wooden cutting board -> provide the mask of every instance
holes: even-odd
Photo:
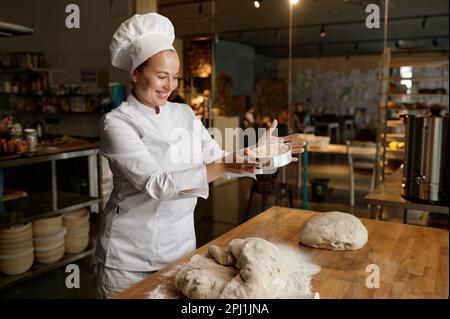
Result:
[[[260,237],[270,241],[287,245],[310,256],[311,261],[323,269],[312,278],[312,291],[319,293],[321,298],[449,298],[449,234],[447,230],[365,219],[361,219],[368,231],[369,237],[368,242],[362,249],[355,251],[331,251],[312,248],[299,244],[298,235],[300,228],[307,219],[319,213],[279,207],[273,207],[242,224],[209,243],[117,295],[117,298],[148,298],[149,293],[159,286],[159,291],[165,295],[174,298],[183,298],[173,285],[173,275],[179,265],[188,261],[193,254],[205,254],[210,243],[225,247],[229,241],[235,238]],[[374,271],[366,272],[366,266],[376,263],[380,272],[380,288],[366,288],[366,278]]]

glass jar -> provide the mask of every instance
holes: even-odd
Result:
[[[10,130],[11,139],[16,139],[21,140],[23,135],[22,134],[22,129],[21,124],[17,123],[11,125]]]
[[[37,130],[35,129],[26,129],[24,130],[25,134],[25,139],[28,145],[29,149],[29,151],[34,151],[37,149],[38,143],[38,139]]]

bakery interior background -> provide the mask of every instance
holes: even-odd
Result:
[[[272,174],[258,175],[257,181],[247,178],[220,179],[211,183],[208,200],[199,199],[194,215],[198,248],[275,206],[322,212],[341,211],[362,218],[448,230],[448,164],[448,123],[448,1],[390,0],[301,0],[296,4],[279,0],[84,0],[72,1],[34,0],[21,1],[1,0],[0,5],[0,116],[3,120],[0,132],[0,296],[4,298],[56,297],[71,298],[95,298],[93,265],[100,215],[113,187],[112,173],[105,158],[99,155],[99,122],[103,115],[118,107],[130,93],[131,85],[128,73],[112,67],[108,48],[112,34],[122,22],[133,15],[155,11],[169,18],[175,27],[175,46],[180,58],[180,82],[169,100],[186,102],[206,127],[214,127],[223,133],[219,143],[232,146],[224,128],[267,128],[276,117],[280,135],[299,133],[308,144],[307,152],[296,162],[285,163]],[[20,249],[35,250],[11,265],[4,256],[20,251],[6,246],[1,231],[24,225],[32,228],[21,230],[29,237],[39,238],[39,220],[43,228],[56,227],[52,233],[42,232],[41,236],[55,235],[59,249],[36,248],[36,239]],[[69,289],[61,283],[67,264],[77,264],[83,274],[80,289]],[[240,147],[248,146],[245,137],[239,136],[235,143]],[[81,238],[74,235],[78,228],[84,228]],[[68,213],[80,223],[73,227]],[[368,28],[367,17],[376,26]],[[421,160],[413,154],[427,154]]]

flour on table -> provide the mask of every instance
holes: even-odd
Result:
[[[160,284],[155,288],[148,293],[147,296],[148,299],[168,299],[175,298],[176,294],[178,294],[176,288],[174,288],[172,284],[174,280],[175,275],[178,270],[182,265],[182,264],[175,266],[170,270],[161,275],[161,280],[162,284]],[[175,295],[172,293],[176,293]]]
[[[161,291],[161,285],[158,285],[157,287],[148,293],[147,298],[150,299],[166,299],[169,297]]]
[[[283,257],[287,266],[287,279],[285,283],[285,286],[277,298],[280,299],[320,299],[318,292],[313,293],[311,290],[311,282],[313,274],[320,273],[321,267],[312,263],[311,264],[309,256],[299,251],[300,249],[280,244],[275,244],[279,252]]]

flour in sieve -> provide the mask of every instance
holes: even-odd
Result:
[[[253,157],[271,157],[280,155],[289,151],[289,147],[286,145],[282,143],[271,143],[273,144],[269,144],[258,147],[250,151],[250,155]]]

